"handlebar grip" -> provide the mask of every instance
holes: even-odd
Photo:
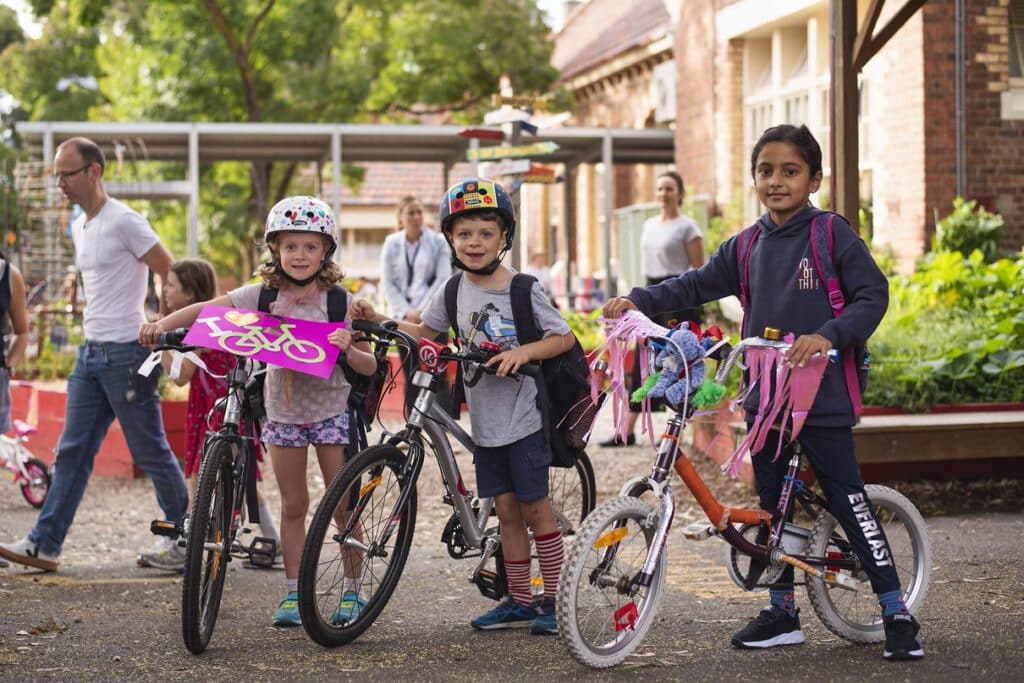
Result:
[[[179,347],[183,345],[184,338],[188,335],[189,328],[179,328],[162,333],[158,336],[156,346],[164,346]]]
[[[375,323],[361,319],[356,319],[351,322],[351,326],[352,330],[367,333],[373,333],[379,326]]]
[[[517,372],[517,374],[525,375],[535,379],[541,375],[541,369],[539,365],[535,363],[528,363],[521,366]]]

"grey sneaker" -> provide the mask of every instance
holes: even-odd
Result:
[[[56,572],[59,562],[58,555],[50,555],[39,551],[38,546],[27,538],[8,544],[0,544],[0,557],[20,564],[50,572]]]
[[[137,562],[140,566],[172,571],[180,571],[184,569],[185,555],[184,549],[179,547],[177,539],[161,538],[153,549],[140,555]]]

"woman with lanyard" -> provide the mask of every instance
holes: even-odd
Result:
[[[439,232],[425,227],[422,203],[414,196],[408,195],[399,200],[397,211],[398,230],[386,238],[382,247],[380,267],[381,275],[380,288],[387,315],[396,320],[405,320],[415,323],[421,323],[420,312],[425,304],[450,276],[452,269],[446,240]],[[406,407],[410,405],[415,393],[406,390]],[[407,380],[410,376],[411,362],[404,363]]]
[[[646,278],[646,286],[650,286],[702,266],[705,261],[703,234],[695,222],[681,213],[684,191],[683,178],[674,171],[666,171],[657,176],[655,191],[660,208],[659,214],[648,218],[643,227],[640,241],[642,270]],[[703,322],[701,308],[695,308],[663,313],[654,317],[654,321],[666,327],[672,319],[677,323],[685,321]],[[625,444],[616,437],[600,443],[600,447],[617,447],[635,445],[634,427],[641,413],[641,404],[630,404],[627,437]],[[640,386],[639,354],[635,354],[632,380],[634,388]],[[652,410],[664,410],[660,400],[654,399],[651,404]]]

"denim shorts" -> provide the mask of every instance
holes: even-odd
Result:
[[[311,445],[347,445],[349,441],[349,424],[347,411],[319,422],[304,424],[290,424],[275,422],[269,419],[265,420],[261,435],[262,441],[267,444],[285,447],[303,448]]]
[[[547,497],[549,492],[549,468],[552,458],[551,452],[545,445],[542,430],[512,443],[497,447],[476,446],[474,456],[479,497],[492,497],[512,491],[520,503],[532,503]]]

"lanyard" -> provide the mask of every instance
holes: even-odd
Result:
[[[405,242],[405,258],[407,266],[407,288],[411,287],[414,277],[413,268],[423,239],[422,236],[417,240],[415,249],[413,249],[411,259],[409,253],[408,241]]]

